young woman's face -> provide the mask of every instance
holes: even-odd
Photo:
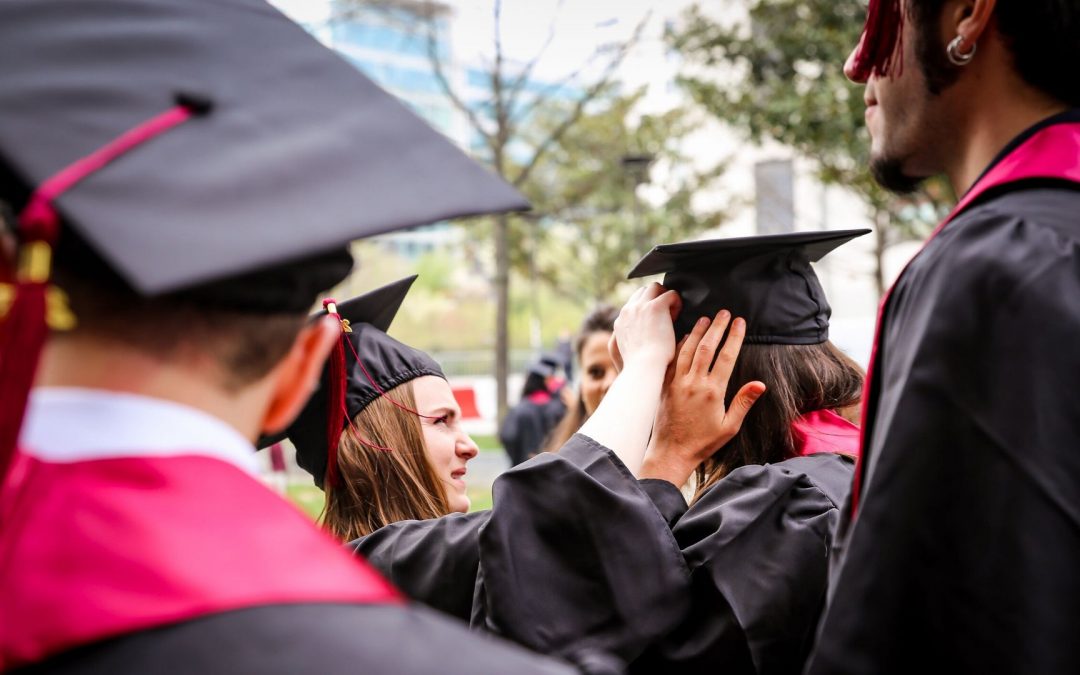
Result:
[[[587,415],[591,415],[596,409],[607,392],[616,375],[615,368],[608,349],[608,343],[611,336],[610,332],[603,331],[590,334],[583,343],[580,356],[582,377],[581,386],[581,396]]]
[[[478,448],[471,438],[461,427],[461,412],[447,381],[437,376],[423,376],[412,381],[417,410],[423,415],[420,419],[427,457],[445,488],[449,504],[453,512],[467,512],[470,505],[464,480],[467,462],[477,455]]]

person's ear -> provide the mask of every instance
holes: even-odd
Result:
[[[272,374],[272,396],[262,422],[262,434],[267,435],[276,434],[284,430],[298,415],[318,385],[325,361],[334,346],[336,340],[341,339],[341,326],[334,317],[326,316],[316,322],[306,325],[296,338],[288,353]]]
[[[950,12],[943,13],[943,19],[947,22],[946,31],[948,40],[958,36],[962,39],[957,46],[957,52],[968,53],[979,42],[991,21],[996,7],[996,0],[962,0],[957,2]]]

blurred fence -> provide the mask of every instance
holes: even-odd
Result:
[[[494,376],[494,350],[469,350],[467,351],[443,351],[431,352],[431,356],[440,364],[448,377],[477,377]],[[523,373],[529,364],[539,358],[540,353],[532,350],[511,350],[509,357],[509,370],[510,374]]]

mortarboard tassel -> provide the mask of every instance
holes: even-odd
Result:
[[[351,332],[347,322],[339,315],[334,299],[327,299],[322,302],[325,310],[339,321],[342,329],[342,336],[336,341],[328,360],[329,379],[327,468],[324,483],[327,490],[336,487],[340,484],[340,474],[338,466],[338,446],[341,433],[345,427],[347,415],[345,399],[346,385],[346,369],[344,343],[348,341],[347,333]]]
[[[72,328],[75,319],[66,308],[66,300],[61,290],[49,286],[52,250],[59,233],[59,217],[53,205],[54,200],[74,185],[133,148],[185,122],[196,113],[206,112],[207,107],[182,103],[128,131],[89,155],[69,165],[42,183],[34,192],[18,218],[17,229],[20,241],[18,261],[10,291],[9,306],[0,323],[0,487],[2,485],[15,452],[30,390],[35,379],[41,351],[50,327],[60,330]]]
[[[892,68],[902,69],[902,31],[904,18],[900,0],[870,0],[866,21],[853,63],[853,79],[862,82],[869,78],[871,74],[887,76]]]
[[[338,450],[340,434],[347,427],[352,431],[354,439],[362,445],[373,449],[393,453],[393,449],[363,440],[349,413],[345,398],[347,386],[347,367],[345,359],[344,344],[348,345],[354,357],[366,374],[367,372],[348,336],[352,331],[349,320],[341,317],[334,299],[325,299],[323,303],[324,309],[338,320],[342,329],[341,339],[335,345],[328,359],[330,395],[328,421],[328,429],[327,468],[324,483],[327,489],[338,486],[340,482],[340,470],[338,466]]]

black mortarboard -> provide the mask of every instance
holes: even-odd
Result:
[[[263,0],[3,0],[0,7],[0,156],[27,193],[62,169],[183,101],[202,114],[150,139],[85,178],[54,200],[66,223],[72,227],[135,289],[148,296],[250,271],[339,247],[357,238],[463,215],[523,208],[527,204],[518,193],[477,164],[398,101]]]
[[[557,369],[557,365],[541,357],[539,361],[529,364],[526,369],[526,374],[536,375],[545,378],[555,375]]]
[[[746,342],[777,344],[818,344],[828,339],[828,322],[831,310],[819,281],[810,264],[847,241],[871,231],[866,229],[794,233],[686,242],[657,246],[642,258],[629,274],[629,279],[665,272],[664,286],[679,293],[684,304],[675,324],[676,336],[681,339],[701,316],[712,317],[723,308],[747,320]]]
[[[342,321],[343,329],[342,340],[324,368],[320,386],[285,434],[297,448],[297,463],[312,475],[319,488],[336,480],[336,453],[340,434],[355,416],[377,398],[406,382],[427,375],[446,378],[439,365],[427,354],[402,343],[385,334],[416,276],[411,276],[334,306]],[[261,440],[260,445],[264,446],[280,438]],[[337,434],[329,433],[330,428],[339,430]]]
[[[257,287],[265,280],[257,273],[337,249],[356,238],[453,217],[524,208],[527,204],[517,192],[474,162],[399,102],[262,0],[2,0],[0,10],[0,197],[17,207],[18,271],[0,270],[0,278],[14,277],[14,299],[0,329],[0,353],[20,355],[0,360],[0,477],[14,444],[41,343],[52,246],[69,231],[134,290],[149,297],[255,274],[247,287]],[[259,294],[235,294],[235,285],[217,293],[244,302],[258,301]]]

